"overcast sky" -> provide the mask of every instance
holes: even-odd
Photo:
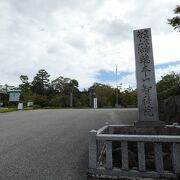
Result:
[[[179,0],[82,0],[0,0],[0,84],[18,85],[20,82],[19,77],[21,74],[28,75],[30,82],[38,70],[43,68],[50,74],[52,79],[62,76],[78,79],[80,88],[85,88],[91,85],[95,82],[100,82],[114,85],[115,78],[114,73],[116,64],[118,67],[118,83],[122,83],[125,85],[135,85],[135,63],[133,39],[133,29],[146,28],[151,28],[152,32],[154,55],[154,59],[156,67],[156,79],[159,80],[161,76],[173,71],[180,72],[180,34],[167,24],[167,18],[173,17],[173,10],[179,2]]]

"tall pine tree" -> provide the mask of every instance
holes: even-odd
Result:
[[[38,94],[45,95],[48,90],[49,86],[50,86],[49,81],[49,79],[50,75],[43,69],[41,69],[41,71],[40,69],[34,78],[32,82],[32,88],[33,92]]]

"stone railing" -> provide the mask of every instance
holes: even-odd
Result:
[[[180,136],[172,135],[147,135],[117,134],[113,134],[113,129],[118,126],[114,126],[116,125],[110,126],[106,125],[97,131],[95,130],[90,131],[89,140],[89,175],[99,177],[139,177],[162,178],[160,177],[167,178],[175,178],[179,177],[180,173]],[[137,167],[129,167],[129,146],[130,142],[136,144],[137,150]],[[146,154],[147,148],[145,148],[147,143],[151,143],[153,147],[154,153],[154,158],[153,156],[154,164],[154,169],[148,169],[146,166],[147,162],[146,161]],[[121,167],[114,167],[113,162],[114,161],[113,156],[113,143],[118,143],[120,144],[121,158],[119,156]],[[167,170],[164,169],[164,163],[163,150],[164,144],[169,145],[170,147],[169,157],[171,158],[171,168]],[[178,125],[177,128],[180,128]]]

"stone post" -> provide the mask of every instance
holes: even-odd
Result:
[[[154,151],[155,155],[155,163],[156,171],[160,173],[163,173],[164,169],[163,159],[162,144],[160,143],[156,143],[155,142],[154,147],[155,153]]]
[[[97,144],[96,139],[97,131],[95,130],[91,130],[89,136],[89,169],[96,169],[97,165]]]
[[[93,108],[96,109],[97,109],[97,98],[93,98]]]
[[[106,168],[108,169],[112,169],[112,141],[106,141]]]
[[[138,161],[139,171],[146,171],[146,167],[145,154],[145,147],[144,142],[138,142]]]
[[[128,153],[128,142],[124,141],[122,141],[121,144],[121,149],[122,163],[122,170],[129,170],[129,166]]]
[[[152,44],[151,33],[151,29],[149,28],[147,29],[134,30],[134,42],[135,50],[136,70],[137,90],[138,100],[139,118],[138,122],[134,122],[136,126],[144,127],[148,127],[164,126],[164,122],[159,121],[158,107],[157,96],[156,88],[155,75],[154,66],[153,53]]]
[[[173,143],[172,146],[172,160],[174,173],[179,173],[180,175],[180,144],[176,143]]]
[[[23,110],[23,103],[18,103],[18,110]]]

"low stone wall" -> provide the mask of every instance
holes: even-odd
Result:
[[[161,100],[159,100],[159,111],[160,119],[161,121],[165,121],[167,125],[168,124],[176,123],[174,122],[180,123],[180,95],[178,96],[172,96],[167,99]]]
[[[173,179],[180,179],[180,135],[179,137],[180,126],[175,124],[173,125],[168,125],[160,129],[154,128],[143,130],[145,134],[143,135],[140,129],[133,126],[117,125],[107,125],[98,130],[94,130],[90,131],[89,138],[89,166],[88,173],[89,177],[116,179],[122,177],[126,179],[133,178],[138,178]]]

